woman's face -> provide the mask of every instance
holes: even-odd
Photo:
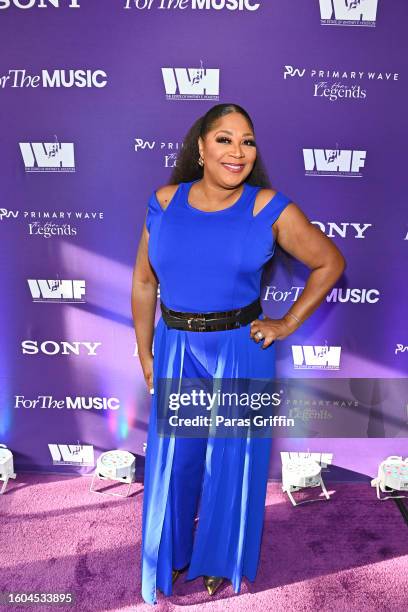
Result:
[[[237,112],[233,112],[220,118],[203,140],[199,138],[198,143],[200,154],[204,161],[204,175],[216,183],[231,186],[238,185],[245,180],[252,170],[257,154],[254,134],[244,116]]]

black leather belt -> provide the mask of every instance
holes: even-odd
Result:
[[[218,312],[195,313],[189,312],[181,312],[169,309],[160,300],[160,305],[163,318],[168,327],[190,331],[214,331],[234,329],[245,325],[258,318],[262,311],[263,313],[259,296],[255,301],[244,307],[228,311]]]

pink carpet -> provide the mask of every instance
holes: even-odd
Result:
[[[140,549],[143,490],[140,483],[133,484],[130,498],[108,497],[89,493],[90,477],[30,474],[19,474],[16,481],[10,482],[5,494],[0,499],[0,567],[0,591],[74,591],[77,603],[71,607],[32,605],[1,607],[10,611],[76,610],[91,611],[125,610],[168,611],[185,608],[192,612],[204,610],[299,612],[371,612],[376,611],[403,612],[408,610],[408,527],[394,501],[377,501],[374,489],[365,484],[338,484],[327,487],[333,499],[294,508],[277,483],[269,483],[260,566],[255,584],[243,579],[241,594],[235,595],[229,583],[210,599],[200,578],[184,583],[184,576],[175,584],[173,597],[166,597],[160,593],[158,606],[145,605],[140,594]],[[100,481],[96,488],[108,490],[113,484]],[[318,494],[318,489],[310,489],[304,497],[310,498]],[[126,490],[125,485],[115,485],[113,490]]]

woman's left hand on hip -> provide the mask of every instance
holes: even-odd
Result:
[[[265,319],[256,319],[250,323],[250,336],[256,343],[263,342],[261,348],[265,349],[271,345],[276,340],[282,340],[291,334],[293,330],[291,330],[283,319],[271,319],[265,315]]]

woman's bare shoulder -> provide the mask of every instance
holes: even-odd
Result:
[[[256,195],[253,213],[255,215],[262,210],[262,208],[268,204],[276,194],[278,190],[271,188],[261,188]]]
[[[156,196],[159,203],[163,209],[166,209],[173,197],[179,186],[179,184],[168,184],[170,185],[165,185],[161,187],[156,190]]]

